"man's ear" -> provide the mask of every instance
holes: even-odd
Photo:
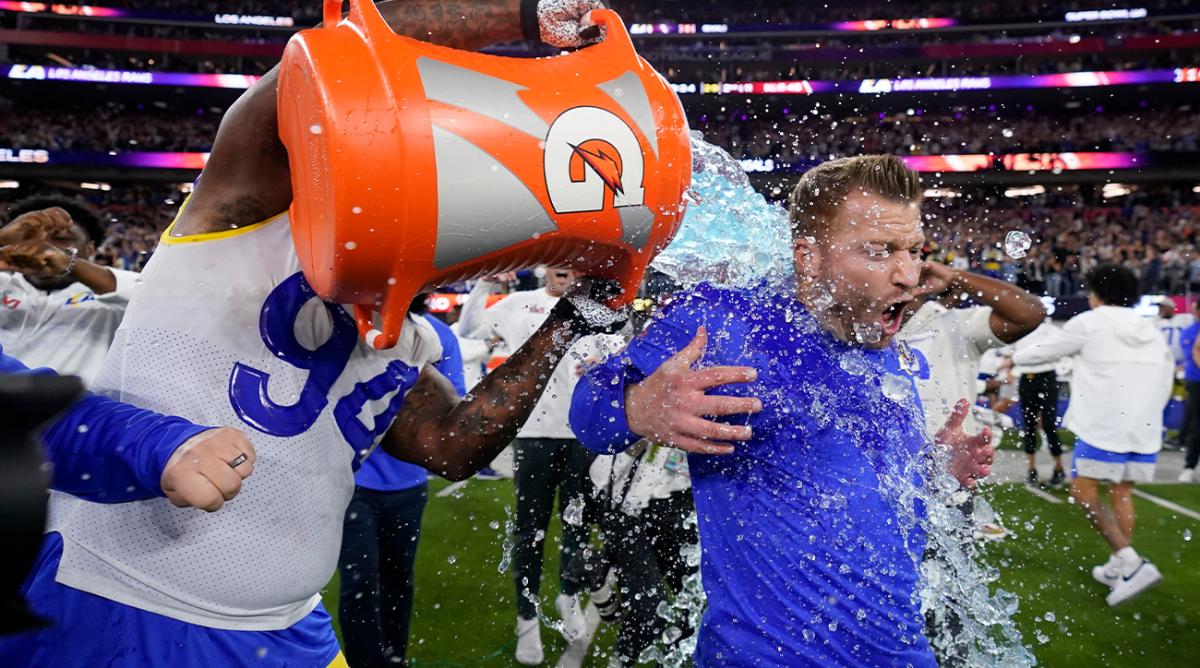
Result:
[[[811,279],[816,277],[819,260],[819,252],[816,246],[816,239],[811,236],[796,236],[793,241],[793,252],[797,278],[802,279]]]

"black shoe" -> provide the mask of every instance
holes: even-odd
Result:
[[[1052,475],[1049,485],[1056,488],[1062,486],[1067,478],[1063,469],[1055,469]]]
[[[1028,472],[1027,477],[1027,484],[1033,485],[1037,485],[1039,482],[1039,477],[1038,473],[1036,469],[1031,468]]]

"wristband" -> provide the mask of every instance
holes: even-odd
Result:
[[[78,253],[78,248],[74,247],[67,247],[69,248],[63,249],[69,257],[68,265],[60,275],[64,277],[70,275],[74,270],[76,266]]]

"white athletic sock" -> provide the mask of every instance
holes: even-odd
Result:
[[[1118,551],[1115,555],[1120,560],[1120,571],[1123,577],[1127,577],[1133,573],[1142,564],[1142,559],[1131,545]]]

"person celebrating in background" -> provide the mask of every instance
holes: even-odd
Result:
[[[1093,568],[1094,579],[1112,588],[1105,600],[1111,606],[1120,605],[1159,583],[1163,577],[1155,565],[1138,554],[1131,544],[1135,520],[1132,492],[1136,482],[1152,482],[1158,453],[1161,448],[1162,415],[1173,385],[1174,358],[1154,324],[1132,310],[1140,298],[1139,280],[1129,269],[1114,265],[1099,265],[1087,275],[1092,309],[1069,320],[1062,329],[1015,351],[1014,362],[1019,365],[1050,363],[1068,355],[1075,357],[1070,404],[1063,424],[1077,435],[1073,457],[1071,495],[1113,551],[1106,564]],[[1108,486],[1108,503],[1099,498],[1100,485]]]
[[[137,273],[102,266],[92,262],[96,247],[103,237],[99,216],[93,209],[73,199],[61,198],[28,198],[9,207],[10,223],[0,229],[0,345],[29,365],[49,367],[61,374],[78,375],[88,386],[95,380],[137,283]]]

